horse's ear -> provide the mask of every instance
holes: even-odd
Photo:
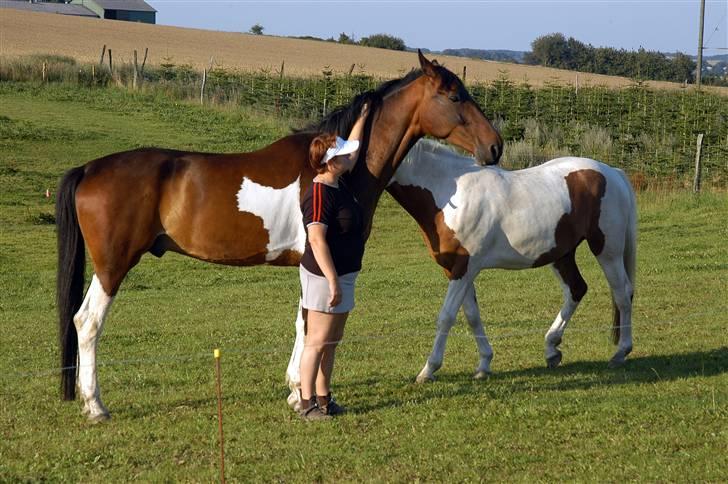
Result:
[[[420,49],[418,49],[418,55],[421,68],[424,73],[429,77],[433,78],[437,75],[435,71],[434,66],[438,64],[434,63],[425,58]]]

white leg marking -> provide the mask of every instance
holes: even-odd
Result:
[[[437,333],[433,345],[433,349],[425,365],[415,380],[420,383],[434,380],[434,372],[441,367],[448,335],[451,328],[455,324],[457,312],[460,308],[467,293],[468,289],[472,284],[473,276],[466,274],[462,279],[450,281],[446,297],[438,318],[437,327]]]
[[[627,356],[632,350],[632,340],[631,321],[633,288],[626,271],[622,257],[621,256],[610,258],[602,256],[598,257],[599,262],[609,283],[611,289],[614,302],[620,313],[620,336],[617,350],[610,360],[610,366],[618,366],[624,363]]]
[[[491,372],[490,365],[493,355],[493,351],[491,346],[485,333],[477,301],[474,284],[471,283],[463,302],[463,311],[470,326],[477,345],[480,358],[479,364],[475,372],[474,377],[478,379],[486,377]]]
[[[545,336],[545,356],[547,364],[550,368],[554,368],[560,364],[562,356],[561,352],[557,347],[561,344],[565,329],[579,304],[579,301],[575,301],[572,296],[570,287],[565,283],[556,267],[552,265],[551,268],[558,279],[562,288],[563,294],[563,304],[561,309],[547,332]]]
[[[296,411],[300,409],[300,364],[304,346],[304,322],[302,314],[302,308],[299,300],[298,312],[295,324],[296,332],[295,342],[291,357],[288,366],[286,376],[287,383],[291,391],[287,399],[289,406]]]
[[[295,250],[302,254],[304,250],[306,236],[302,222],[302,215],[300,209],[300,176],[292,184],[282,189],[276,189],[258,184],[245,177],[237,194],[238,206],[239,211],[248,212],[260,217],[263,221],[264,228],[268,231],[269,239],[267,247],[266,261],[275,260],[285,250]]]
[[[79,391],[84,404],[83,412],[93,421],[109,419],[109,412],[101,401],[99,387],[97,382],[96,359],[96,351],[98,340],[102,332],[105,319],[113,298],[105,293],[98,278],[94,275],[81,307],[74,317],[74,322],[78,335],[79,352],[78,361],[78,381]]]

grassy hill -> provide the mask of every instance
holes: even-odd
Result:
[[[305,76],[320,74],[324,68],[342,73],[348,72],[354,64],[354,72],[385,78],[401,76],[417,65],[417,56],[411,53],[309,40],[194,29],[84,18],[2,9],[0,17],[0,30],[2,37],[1,56],[15,56],[41,53],[72,56],[80,61],[98,62],[103,45],[112,49],[113,55],[119,62],[130,62],[135,49],[140,52],[149,47],[148,63],[157,65],[169,60],[177,64],[188,64],[198,69],[209,66],[210,62],[221,67],[256,71],[261,70],[278,71],[284,62],[286,74]],[[467,65],[467,80],[489,81],[505,74],[516,83],[526,80],[536,87],[551,82],[574,84],[577,80],[577,74],[570,71],[448,56],[437,56],[438,60],[459,75]],[[632,84],[630,79],[582,73],[578,73],[578,85],[602,85],[620,87]],[[650,86],[671,89],[680,86],[672,83],[650,82]]]

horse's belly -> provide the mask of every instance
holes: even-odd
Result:
[[[300,184],[298,179],[284,189],[275,189],[257,184],[244,177],[239,190],[226,196],[210,196],[206,203],[197,206],[189,224],[168,223],[164,226],[166,233],[177,245],[182,253],[207,261],[233,265],[254,265],[259,264],[294,265],[299,262],[304,249],[305,237],[299,203]]]
[[[492,228],[477,251],[483,268],[522,269],[533,267],[534,262],[545,252],[551,249],[555,243],[553,234],[540,230],[536,227],[520,226],[506,230],[501,226],[496,228]]]

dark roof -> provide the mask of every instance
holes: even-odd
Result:
[[[121,10],[132,11],[155,12],[157,11],[143,0],[93,0],[97,5],[106,10]]]
[[[95,13],[83,6],[79,5],[39,2],[41,3],[31,3],[26,0],[0,0],[0,8],[10,8],[19,10],[69,15],[78,16],[98,18]]]

